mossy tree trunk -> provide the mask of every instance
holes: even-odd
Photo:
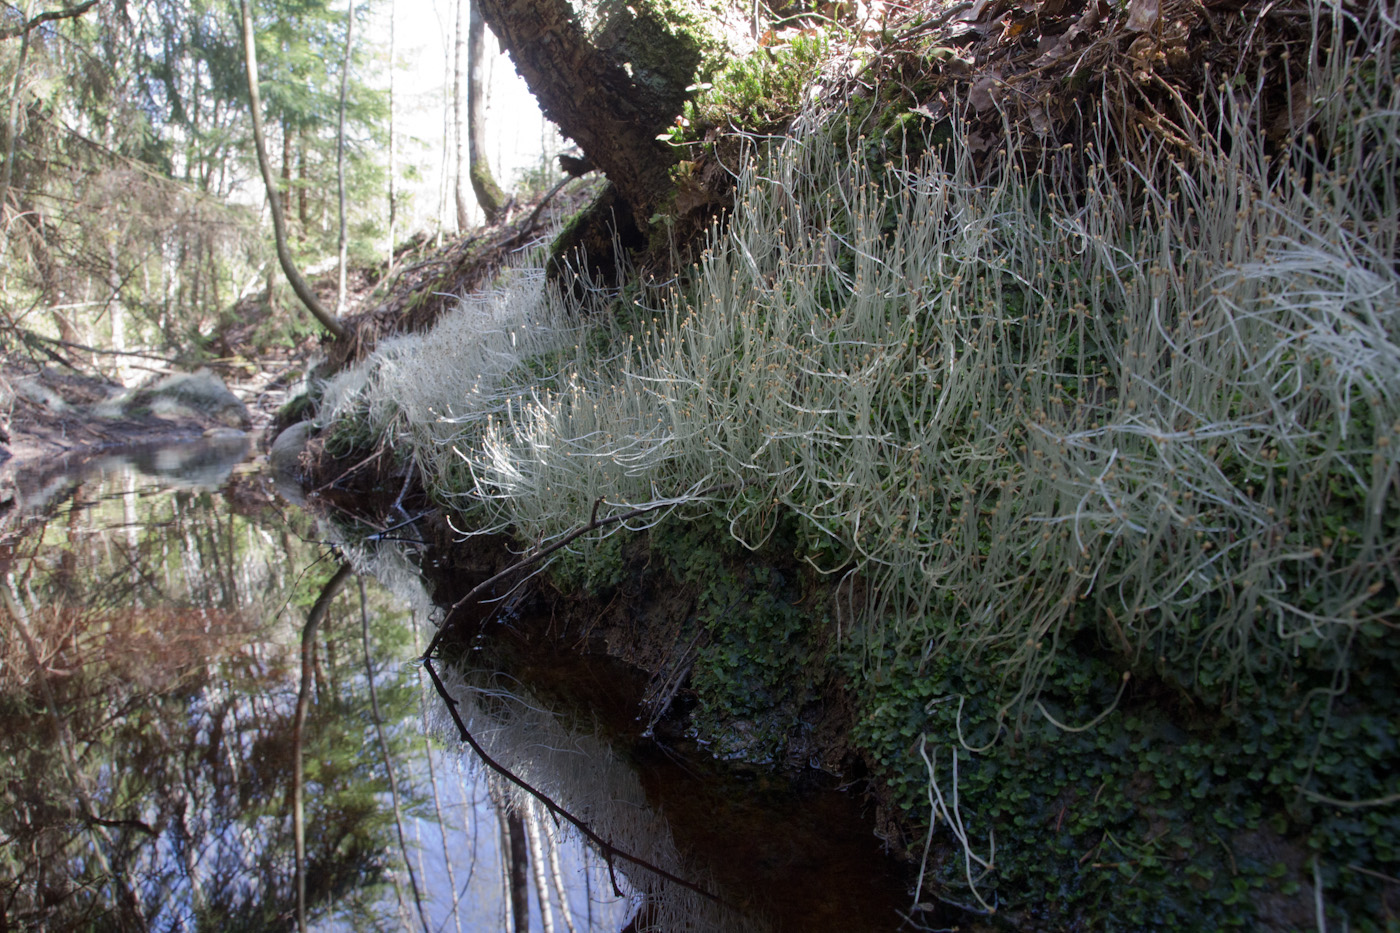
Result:
[[[478,0],[472,0],[468,24],[468,46],[469,72],[467,85],[467,129],[469,176],[471,187],[488,223],[495,224],[500,220],[506,206],[506,197],[495,180],[486,157],[485,130],[485,22],[482,17]],[[459,173],[460,169],[460,145],[459,141]],[[459,204],[464,197],[459,193]]]
[[[586,27],[568,0],[476,0],[483,16],[500,40],[548,118],[581,147],[592,162],[613,185],[622,203],[618,206],[641,229],[671,187],[669,171],[676,158],[669,146],[655,138],[675,119],[696,76],[709,38],[699,34],[698,18],[683,22],[688,14],[669,15],[659,11],[662,4],[643,1],[626,4],[604,0],[596,6],[596,23]]]

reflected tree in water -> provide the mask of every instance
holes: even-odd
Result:
[[[0,532],[0,766],[6,799],[0,809],[0,916],[6,925],[47,930],[198,928],[223,930],[288,929],[295,923],[294,790],[300,620],[328,575],[324,565],[296,580],[282,568],[314,564],[315,548],[296,541],[292,554],[278,548],[280,516],[215,511],[209,492],[150,498],[94,482],[76,489],[64,515],[32,517]],[[335,913],[361,929],[387,925],[376,910],[395,868],[392,821],[379,804],[387,785],[376,760],[363,754],[370,719],[358,649],[359,626],[348,624],[356,605],[344,599],[325,605],[326,622],[307,646],[316,686],[306,705],[303,744],[306,835],[305,900],[310,918]],[[378,692],[385,722],[409,722],[416,697],[406,686],[386,684]],[[403,729],[389,729],[387,741],[397,750],[410,741]]]

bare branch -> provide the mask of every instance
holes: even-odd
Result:
[[[97,4],[100,0],[85,0],[87,1],[72,7],[42,13],[21,24],[0,29],[0,41],[24,35],[43,23],[79,17]]]

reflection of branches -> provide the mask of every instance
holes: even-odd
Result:
[[[623,859],[717,903],[723,903],[719,897],[698,884],[678,876],[646,860],[618,848],[603,838],[580,819],[565,809],[551,798],[498,762],[485,750],[470,732],[457,709],[459,701],[452,697],[434,667],[432,657],[423,657],[423,664],[446,707],[462,741],[469,745],[488,767],[538,800],[553,816],[569,823],[598,848],[605,859],[612,876],[614,859]],[[623,896],[613,876],[614,893]]]
[[[460,902],[448,837],[448,823],[444,816],[434,758],[433,741],[428,723],[428,705],[425,685],[419,676],[419,701],[423,724],[423,743],[443,856],[443,863],[447,876],[452,902],[452,915],[457,931],[461,933]],[[416,651],[418,636],[418,627],[415,623],[413,627]],[[470,808],[464,808],[464,812],[470,812]]]
[[[363,579],[356,577],[359,588],[363,651],[374,727],[389,782],[396,831],[408,874],[419,918],[425,933],[431,933],[431,927],[423,902],[404,833],[398,785],[387,741],[384,734],[375,681],[375,676],[370,656],[369,623]],[[349,568],[348,562],[341,569],[348,572]]]
[[[102,873],[110,878],[116,889],[118,903],[124,915],[120,920],[145,930],[148,925],[122,865],[113,866],[106,853],[114,847],[112,838],[106,827],[124,825],[126,821],[110,821],[98,816],[91,792],[80,765],[75,747],[76,743],[68,719],[60,714],[60,708],[51,683],[44,669],[39,644],[28,625],[28,614],[7,581],[5,585],[0,585],[0,596],[36,668],[36,677],[54,723],[63,762],[80,809],[80,815],[104,845],[92,846],[93,858]]]
[[[315,640],[318,628],[335,596],[352,573],[349,564],[343,564],[323,587],[308,615],[301,637],[301,676],[293,729],[294,762],[293,769],[293,819],[295,855],[296,916],[299,933],[306,933],[306,903],[303,734],[310,699],[310,685],[312,678]]]

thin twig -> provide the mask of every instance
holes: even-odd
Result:
[[[564,808],[543,792],[533,786],[494,759],[477,741],[468,729],[457,709],[459,701],[452,697],[433,666],[432,659],[425,654],[422,660],[438,694],[444,702],[462,740],[467,743],[488,767],[535,798],[554,816],[569,823],[599,848],[612,871],[612,859],[618,858],[634,864],[719,904],[725,904],[719,896],[696,883],[680,877],[646,860],[620,849],[600,836],[585,823]]]
[[[600,519],[596,515],[602,501],[601,497],[594,502],[589,522],[578,527],[550,545],[533,551],[474,587],[450,607],[448,617],[460,607],[502,579],[534,564],[562,548],[586,533],[676,504],[674,499],[639,507]],[[419,659],[425,662],[433,656],[444,638],[454,627],[445,620]],[[742,483],[729,482],[715,485],[696,492],[695,496],[702,496],[736,487]]]

